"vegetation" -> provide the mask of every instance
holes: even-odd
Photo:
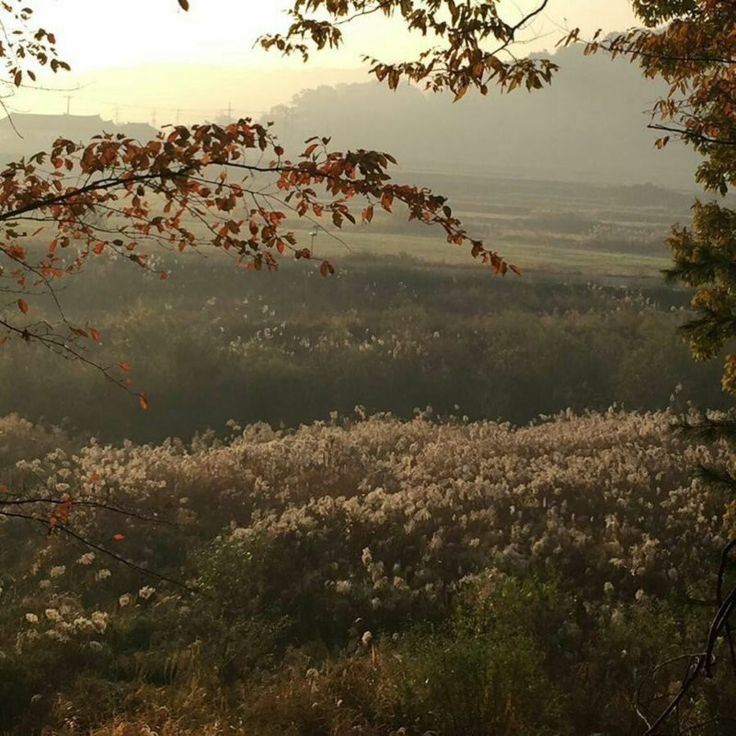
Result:
[[[709,610],[691,603],[710,594],[710,568],[722,543],[721,494],[689,479],[688,463],[730,461],[725,446],[692,445],[670,433],[671,415],[610,413],[579,416],[568,413],[526,428],[458,419],[437,423],[424,415],[406,423],[385,415],[362,419],[360,413],[280,433],[262,425],[231,426],[231,438],[114,447],[53,435],[11,416],[1,422],[6,445],[26,458],[14,466],[7,457],[3,480],[20,498],[73,494],[73,529],[152,574],[149,580],[101,552],[54,534],[45,545],[47,504],[24,505],[23,514],[42,517],[36,537],[22,518],[3,522],[0,687],[2,729],[12,734],[61,734],[206,733],[279,734],[346,733],[463,734],[587,733],[630,734],[638,720],[629,703],[635,684],[662,658],[696,644]],[[732,684],[700,694],[697,709],[704,717],[734,701]],[[156,579],[157,572],[199,589],[193,595]],[[137,512],[122,516],[84,501]],[[36,442],[38,460],[27,453]]]
[[[93,268],[63,294],[69,317],[86,314],[97,324],[103,340],[88,356],[102,366],[126,361],[126,372],[146,388],[154,409],[144,413],[121,392],[72,362],[62,362],[39,346],[25,345],[0,353],[0,404],[4,411],[66,427],[68,431],[109,441],[160,441],[169,436],[189,437],[207,427],[221,431],[229,419],[289,426],[328,418],[331,411],[350,413],[356,405],[409,418],[429,404],[437,414],[525,423],[540,414],[552,414],[568,408],[605,410],[615,402],[630,409],[656,410],[689,402],[712,407],[725,406],[717,385],[717,365],[693,365],[675,329],[687,316],[687,295],[656,284],[630,290],[531,277],[489,284],[489,274],[472,269],[428,268],[406,259],[362,259],[344,258],[341,270],[329,281],[300,268],[284,268],[276,277],[244,274],[219,261],[171,264],[172,278],[164,285],[155,277],[142,280],[135,270],[113,280]],[[218,295],[210,294],[213,281],[219,283]]]
[[[189,258],[152,257],[151,245],[182,254],[208,247],[249,271],[275,270],[283,253],[318,262],[323,277],[335,270],[294,221],[387,225],[394,203],[501,274],[520,271],[476,238],[446,201],[424,186],[391,182],[392,155],[370,150],[334,151],[328,137],[315,137],[294,161],[267,125],[242,119],[229,125],[177,126],[148,142],[104,134],[86,145],[64,140],[5,169],[0,186],[1,276],[11,299],[0,325],[27,350],[22,359],[49,387],[32,395],[13,354],[3,354],[5,402],[33,418],[51,415],[52,423],[35,424],[14,414],[4,418],[0,517],[0,729],[10,734],[247,733],[481,736],[572,733],[630,734],[642,720],[649,733],[728,732],[736,717],[733,674],[720,663],[736,660],[731,624],[736,602],[731,566],[734,508],[725,492],[734,486],[733,417],[684,411],[702,435],[694,442],[672,432],[673,412],[595,413],[613,396],[643,410],[684,398],[707,399],[708,392],[671,337],[673,322],[684,311],[679,291],[648,294],[531,281],[488,292],[459,270],[452,288],[437,289],[438,274],[390,262],[391,271],[357,263],[325,292],[301,272],[286,271],[281,293],[203,295],[221,266],[218,255],[193,273]],[[502,17],[500,4],[427,0],[294,0],[288,31],[261,39],[263,46],[301,55],[341,43],[343,24],[371,12],[390,14],[434,41],[416,60],[372,63],[372,72],[394,90],[403,78],[462,100],[470,91],[541,89],[558,69],[551,59],[507,54],[518,33],[546,9],[544,0],[516,22]],[[734,181],[734,4],[718,0],[634,0],[646,28],[586,42],[586,51],[630,56],[670,87],[655,109],[654,128],[685,140],[704,158],[697,179],[723,198]],[[716,357],[733,337],[733,210],[720,200],[696,204],[692,228],[677,226],[669,240],[676,262],[671,276],[696,289],[689,332],[697,358]],[[71,393],[70,376],[46,363],[42,350],[101,369],[114,386],[131,387],[131,368],[156,391],[162,419],[143,430],[91,390],[74,411],[48,397]],[[10,85],[20,86],[37,65],[63,70],[50,32],[26,29],[32,11],[6,2],[0,11],[19,30],[17,43],[0,46]],[[597,249],[594,219],[540,211],[523,217],[528,229],[552,228]],[[112,278],[129,261],[160,282],[181,269],[179,287],[130,306],[126,277]],[[221,421],[236,410],[228,437],[199,433],[190,442],[162,435]],[[85,292],[61,301],[57,281],[72,276]],[[733,394],[736,360],[726,356],[722,385]],[[120,303],[120,314],[105,317],[95,300]],[[553,414],[519,427],[492,419],[526,420],[539,413]],[[689,466],[700,466],[711,483],[691,480]],[[345,308],[363,283],[361,310]],[[114,442],[79,438],[91,429]],[[119,439],[137,432],[146,445]],[[625,244],[634,252],[646,237]]]

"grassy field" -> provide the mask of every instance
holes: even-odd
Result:
[[[579,277],[623,284],[660,279],[662,270],[669,266],[669,255],[665,242],[672,224],[688,222],[692,194],[651,186],[595,186],[490,177],[467,177],[431,175],[411,173],[411,178],[445,195],[470,234],[479,238],[525,272],[545,275]],[[372,224],[342,231],[325,228],[314,237],[315,254],[338,262],[347,255],[408,256],[421,262],[438,265],[471,266],[473,262],[467,248],[448,245],[439,231],[414,223],[407,223],[401,211],[390,214],[378,212]],[[308,246],[312,239],[302,220],[293,223],[302,243]]]
[[[541,236],[537,242],[527,243],[492,244],[506,259],[520,267],[525,272],[534,273],[578,275],[593,278],[606,277],[658,279],[662,270],[668,267],[670,262],[664,249],[660,255],[591,250],[573,244],[545,243]],[[343,234],[341,242],[323,233],[315,239],[315,255],[322,257],[327,257],[338,262],[347,255],[406,256],[432,264],[470,266],[474,263],[467,248],[447,244],[438,232],[425,235],[391,234],[363,230]],[[299,233],[308,243],[308,234]]]

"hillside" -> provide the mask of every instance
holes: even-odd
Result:
[[[447,95],[432,95],[404,85],[395,93],[375,83],[324,86],[299,93],[290,104],[273,110],[272,115],[285,139],[293,145],[316,133],[332,135],[336,146],[374,148],[393,152],[405,168],[456,174],[487,174],[560,180],[585,180],[605,184],[640,184],[649,182],[676,188],[692,189],[695,158],[691,152],[676,144],[661,152],[654,149],[655,133],[646,129],[649,108],[664,90],[663,84],[643,79],[638,67],[623,61],[612,62],[603,56],[584,57],[578,48],[558,50],[554,56],[561,69],[549,88],[529,94],[521,90],[505,96],[493,91],[486,99],[471,93],[455,105]]]

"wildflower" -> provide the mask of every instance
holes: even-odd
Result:
[[[144,586],[137,592],[140,598],[146,601],[150,599],[155,593],[156,589],[150,586]]]
[[[367,567],[371,564],[373,560],[372,555],[370,549],[366,547],[363,549],[361,557],[362,564]]]
[[[91,614],[90,620],[95,629],[101,633],[105,631],[109,623],[109,615],[106,613],[100,611],[96,611]]]
[[[62,565],[51,567],[49,574],[51,578],[56,578],[62,576],[66,572],[66,568],[64,565]]]
[[[127,593],[120,596],[118,600],[119,606],[122,608],[129,606],[133,601],[133,596]]]
[[[338,580],[335,585],[335,589],[337,593],[342,595],[346,595],[350,593],[352,589],[352,583],[348,580]]]
[[[26,613],[24,619],[29,623],[33,625],[35,625],[39,623],[39,619],[37,615],[33,613]]]
[[[96,558],[95,553],[93,552],[88,552],[78,557],[77,563],[84,566],[88,566],[92,565]]]
[[[70,641],[70,638],[64,633],[56,629],[50,629],[45,632],[45,636],[59,643],[66,643]]]
[[[90,633],[96,631],[96,628],[93,622],[88,618],[80,616],[75,618],[72,624],[75,631],[82,633]]]
[[[51,608],[45,609],[45,615],[48,620],[54,622],[58,622],[62,620],[61,613],[57,609]]]

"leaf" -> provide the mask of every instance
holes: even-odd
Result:
[[[462,99],[465,95],[469,89],[469,85],[465,84],[457,90],[453,101],[456,102]]]
[[[148,411],[150,408],[150,403],[146,395],[142,393],[138,394],[139,403],[143,411]]]
[[[24,314],[26,314],[29,310],[29,305],[24,299],[20,298],[17,301],[17,305],[20,311]]]
[[[117,533],[112,536],[112,539],[116,542],[121,542],[125,540],[125,535],[121,533]]]
[[[122,371],[127,372],[131,369],[129,363],[125,362],[121,362],[117,365]]]
[[[180,6],[184,11],[188,11],[189,9],[189,4],[188,0],[178,0],[178,2]]]

